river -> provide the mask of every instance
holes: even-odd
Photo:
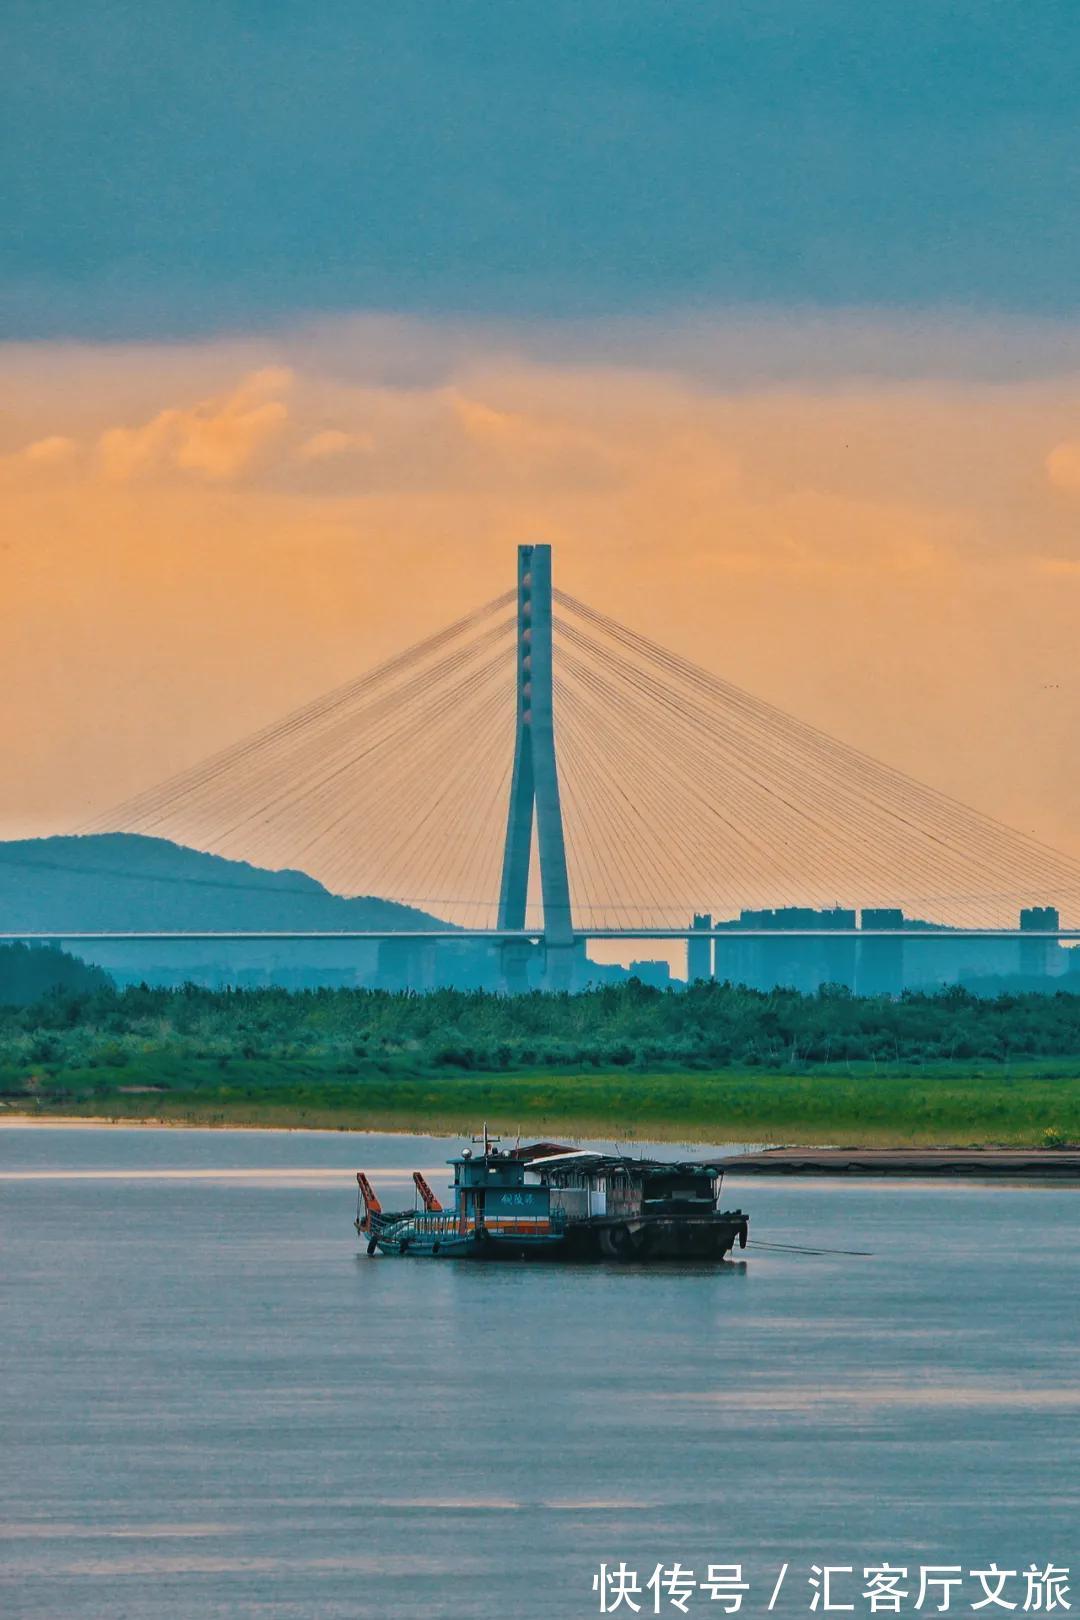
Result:
[[[441,1188],[451,1142],[384,1135],[6,1126],[0,1130],[0,1255],[2,1259],[0,1541],[0,1613],[12,1620],[496,1620],[572,1620],[601,1611],[593,1575],[622,1561],[638,1575],[640,1613],[655,1613],[648,1575],[677,1561],[704,1581],[708,1564],[743,1565],[745,1615],[765,1614],[781,1565],[788,1565],[773,1613],[810,1614],[812,1565],[853,1566],[832,1578],[832,1596],[865,1614],[862,1569],[886,1562],[908,1568],[961,1565],[953,1613],[986,1595],[969,1573],[984,1566],[1080,1565],[1080,1187],[951,1183],[728,1180],[725,1203],[750,1210],[752,1239],[869,1254],[808,1254],[749,1246],[742,1263],[713,1268],[557,1268],[367,1258],[352,1231],[355,1168],[365,1168],[394,1205],[416,1167]],[[681,1612],[663,1592],[659,1613],[719,1616],[726,1607],[699,1585]]]

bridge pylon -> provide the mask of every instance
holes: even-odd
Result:
[[[498,927],[514,931],[525,928],[535,813],[541,889],[546,981],[551,988],[569,988],[575,950],[557,764],[553,698],[552,565],[550,544],[518,547],[517,692],[514,758],[501,880]],[[511,942],[503,947],[503,978],[508,991],[526,989],[528,948]]]

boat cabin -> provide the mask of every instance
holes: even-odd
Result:
[[[513,1155],[525,1166],[527,1182],[536,1182],[549,1190],[551,1213],[560,1212],[568,1222],[598,1218],[711,1214],[717,1207],[722,1181],[722,1170],[711,1164],[696,1161],[676,1163],[611,1155],[584,1149],[572,1149],[547,1142],[517,1149]]]
[[[493,1231],[547,1230],[550,1210],[550,1190],[535,1178],[526,1181],[526,1165],[516,1157],[495,1147],[489,1147],[483,1155],[474,1157],[467,1147],[460,1157],[451,1161],[454,1172],[455,1209],[462,1230],[484,1227]]]

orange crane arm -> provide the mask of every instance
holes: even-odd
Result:
[[[414,1183],[423,1203],[425,1211],[431,1213],[442,1212],[443,1206],[434,1194],[421,1172],[414,1170],[413,1175]]]
[[[367,1177],[363,1171],[357,1171],[356,1176],[357,1181],[364,1204],[364,1218],[361,1224],[362,1229],[367,1230],[370,1225],[370,1218],[373,1214],[378,1215],[382,1213],[382,1207]]]

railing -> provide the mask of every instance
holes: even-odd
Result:
[[[463,1221],[459,1211],[433,1212],[415,1211],[371,1216],[370,1231],[392,1235],[395,1228],[408,1226],[410,1235],[438,1237],[468,1233],[476,1230],[476,1222],[471,1214]],[[494,1232],[511,1232],[517,1227],[521,1229],[544,1227],[554,1233],[562,1233],[566,1226],[566,1217],[563,1211],[555,1209],[548,1213],[515,1217],[492,1216],[490,1220],[482,1223]]]
[[[399,1213],[389,1218],[383,1216],[379,1221],[379,1229],[384,1230],[400,1225],[408,1224],[412,1231],[429,1235],[442,1235],[458,1232],[460,1223],[458,1214],[452,1211],[434,1212],[415,1211]]]

